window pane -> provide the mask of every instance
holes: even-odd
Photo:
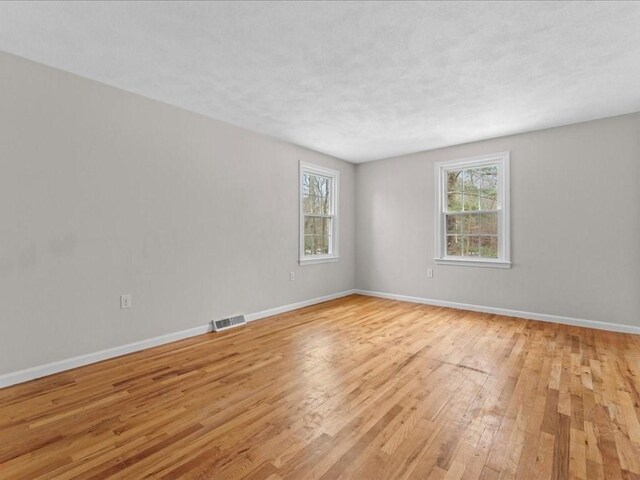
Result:
[[[309,189],[308,194],[312,196],[317,196],[318,194],[318,177],[315,175],[308,174],[309,182]]]
[[[323,214],[329,214],[329,195],[318,196],[320,197],[315,197],[314,208],[314,213]]]
[[[329,179],[325,177],[318,176],[317,179],[317,191],[316,196],[324,198],[328,198],[329,190]]]
[[[447,235],[447,249],[446,254],[449,256],[461,256],[463,251],[462,244],[462,236],[458,235]]]
[[[497,166],[493,165],[493,166],[482,167],[479,169],[483,177],[483,184],[488,187],[496,188],[497,184],[497,179],[498,173]]]
[[[468,236],[464,238],[464,255],[466,256],[475,257],[479,256],[480,252],[480,237],[476,236]]]
[[[463,195],[463,211],[476,211],[479,209],[478,204],[478,196],[477,192],[470,191],[466,189]]]
[[[463,192],[463,170],[447,171],[447,192]]]
[[[303,177],[303,212],[306,214],[330,214],[331,179],[329,178],[317,175],[305,174]]]
[[[327,236],[323,236],[323,254],[329,254],[331,249],[331,235],[325,235]]]
[[[316,206],[318,213],[323,214],[329,214],[330,212],[330,194],[328,193],[323,196],[318,198]]]
[[[486,192],[481,192],[480,197],[480,210],[497,210],[497,202],[495,192],[491,194],[487,194]]]
[[[329,235],[331,226],[331,218],[321,217],[305,216],[304,221],[304,231],[305,235]]]
[[[330,253],[331,235],[327,234],[305,234],[304,239],[304,252],[305,256],[326,255]]]
[[[479,233],[483,234],[496,235],[498,234],[498,213],[488,213],[479,215],[480,219],[480,229]]]
[[[470,234],[479,234],[481,225],[481,219],[479,214],[470,214],[465,216],[467,217],[467,221],[465,227],[465,232],[463,233]]]
[[[446,225],[446,234],[453,234],[476,235],[483,234],[497,234],[497,213],[483,214],[473,213],[463,214],[445,215]]]
[[[447,234],[460,234],[464,233],[466,220],[465,215],[446,215],[446,228]]]
[[[463,210],[463,181],[464,171],[462,170],[447,171],[447,186],[448,190],[447,203],[447,211],[458,212]],[[463,218],[457,218],[454,216],[450,216],[447,221],[447,232],[452,233],[462,233],[464,220]]]
[[[331,219],[327,218],[316,218],[315,221],[315,232],[316,234],[327,235],[330,233],[329,228]]]
[[[468,169],[463,171],[463,211],[473,211],[478,210],[478,191],[482,176],[479,173],[478,169]]]
[[[303,213],[310,215],[321,215],[330,213],[329,202],[329,197],[307,196],[303,198]]]
[[[316,234],[316,229],[317,225],[316,218],[314,217],[305,217],[304,221],[305,223],[305,229],[304,231],[305,235],[312,235]]]
[[[314,213],[315,208],[314,205],[315,199],[316,197],[305,196],[304,198],[303,196],[303,212],[306,214],[310,214]]]
[[[312,214],[324,214],[323,207],[325,203],[325,198],[317,196],[312,196],[311,198]]]
[[[487,258],[498,258],[497,243],[497,236],[480,236],[480,256]]]
[[[325,215],[329,215],[330,211],[330,194],[328,194],[321,198],[319,203],[318,208],[319,209],[321,214]]]
[[[467,235],[472,234],[497,234],[497,213],[484,214],[473,213],[445,215],[446,221],[446,234],[463,234]]]
[[[447,211],[455,212],[462,211],[463,199],[463,194],[455,192],[449,192],[447,200]]]
[[[307,235],[311,235],[315,233],[315,224],[313,221],[314,219],[309,217],[305,217],[304,220],[304,234]]]
[[[474,192],[478,190],[481,186],[482,178],[483,175],[481,169],[477,168],[472,168],[464,170],[463,187],[465,192],[468,191]]]
[[[309,194],[311,196],[315,196],[321,198],[328,198],[329,194],[329,183],[330,179],[322,176],[311,175],[310,178],[311,178]]]
[[[484,167],[481,169],[482,173],[481,189],[480,190],[480,208],[484,210],[493,210],[497,208],[497,169],[496,165],[491,167]]]
[[[497,243],[497,236],[491,235],[457,235],[447,235],[446,240],[446,254],[449,256],[462,256],[492,258],[498,258]]]
[[[313,253],[315,255],[325,255],[329,253],[329,249],[330,235],[313,235],[314,248]]]
[[[313,253],[313,236],[311,235],[305,235],[304,240],[304,254],[307,255],[312,255]]]
[[[482,210],[497,210],[497,201],[496,194],[495,190],[491,191],[485,190],[479,191],[479,208]]]

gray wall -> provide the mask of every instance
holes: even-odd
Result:
[[[640,114],[636,114],[468,144],[357,166],[0,52],[0,374],[206,324],[211,319],[238,312],[251,313],[354,288],[640,326]],[[433,162],[501,151],[511,150],[512,270],[434,265],[434,195]],[[340,262],[298,267],[298,160],[324,165],[341,170]],[[133,293],[133,309],[119,310],[119,294]],[[426,278],[426,268],[434,268],[434,279]],[[296,282],[289,282],[289,271],[296,271]]]
[[[211,319],[238,312],[250,313],[353,288],[355,279],[355,234],[354,165],[269,138],[16,57],[0,53],[0,374],[206,324]],[[298,160],[340,169],[340,262],[320,265],[298,266]],[[133,309],[119,310],[119,295],[133,293]],[[289,281],[289,271],[296,271],[296,282]]]
[[[640,326],[640,113],[612,118],[467,144],[359,165],[356,172],[357,208],[357,288],[440,300]],[[505,269],[434,265],[434,162],[468,157],[506,150],[511,151],[511,235],[513,268]],[[434,278],[426,278],[426,268],[434,268]]]

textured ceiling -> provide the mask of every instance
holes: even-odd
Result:
[[[364,161],[640,110],[640,3],[628,2],[424,2],[262,2],[95,2],[39,3],[1,2],[0,7],[0,49],[24,57],[354,162]]]

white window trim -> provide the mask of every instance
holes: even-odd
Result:
[[[299,265],[308,265],[335,262],[339,261],[339,171],[316,165],[300,161],[299,176]],[[303,199],[303,178],[305,173],[316,174],[331,178],[331,190],[330,197],[333,222],[331,236],[331,253],[328,255],[322,255],[304,256],[304,222]]]
[[[435,222],[436,224],[436,236],[435,240],[436,250],[434,259],[436,264],[501,268],[511,268],[510,251],[510,204],[509,176],[510,152],[508,151],[457,160],[435,162],[436,201]],[[446,256],[446,243],[444,237],[446,231],[444,205],[446,190],[444,171],[472,167],[477,167],[496,164],[498,168],[498,180],[502,195],[498,195],[498,259],[468,257]]]

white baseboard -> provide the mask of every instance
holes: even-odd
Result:
[[[640,326],[636,326],[612,323],[568,317],[546,314],[529,312],[500,308],[431,299],[427,298],[356,289],[353,293],[369,296],[415,303],[480,312],[553,323],[618,332],[636,334],[640,334]]]
[[[1,388],[57,373],[104,360],[168,343],[201,334],[205,333],[211,330],[210,325],[205,325],[136,342],[62,360],[6,374],[0,376],[0,388]]]
[[[279,307],[274,308],[251,314],[245,315],[245,319],[249,322],[294,310],[332,300],[356,293],[356,290],[349,290],[341,292],[294,303]]]
[[[357,293],[362,295],[410,302],[514,317],[610,331],[636,334],[640,334],[640,326],[635,326],[537,313],[439,300],[373,291],[355,289],[302,301],[250,314],[245,315],[245,319],[249,322]],[[86,365],[198,335],[206,333],[211,331],[211,324],[188,329],[100,351],[42,365],[11,373],[0,375],[0,388],[6,387]]]
[[[0,376],[0,388],[6,387],[46,376],[134,352],[150,348],[194,336],[206,333],[211,331],[211,324],[188,329],[160,336],[92,353],[74,357],[6,374]],[[253,321],[286,312],[353,294],[355,290],[349,290],[325,296],[307,300],[250,314],[245,315],[246,321]]]

